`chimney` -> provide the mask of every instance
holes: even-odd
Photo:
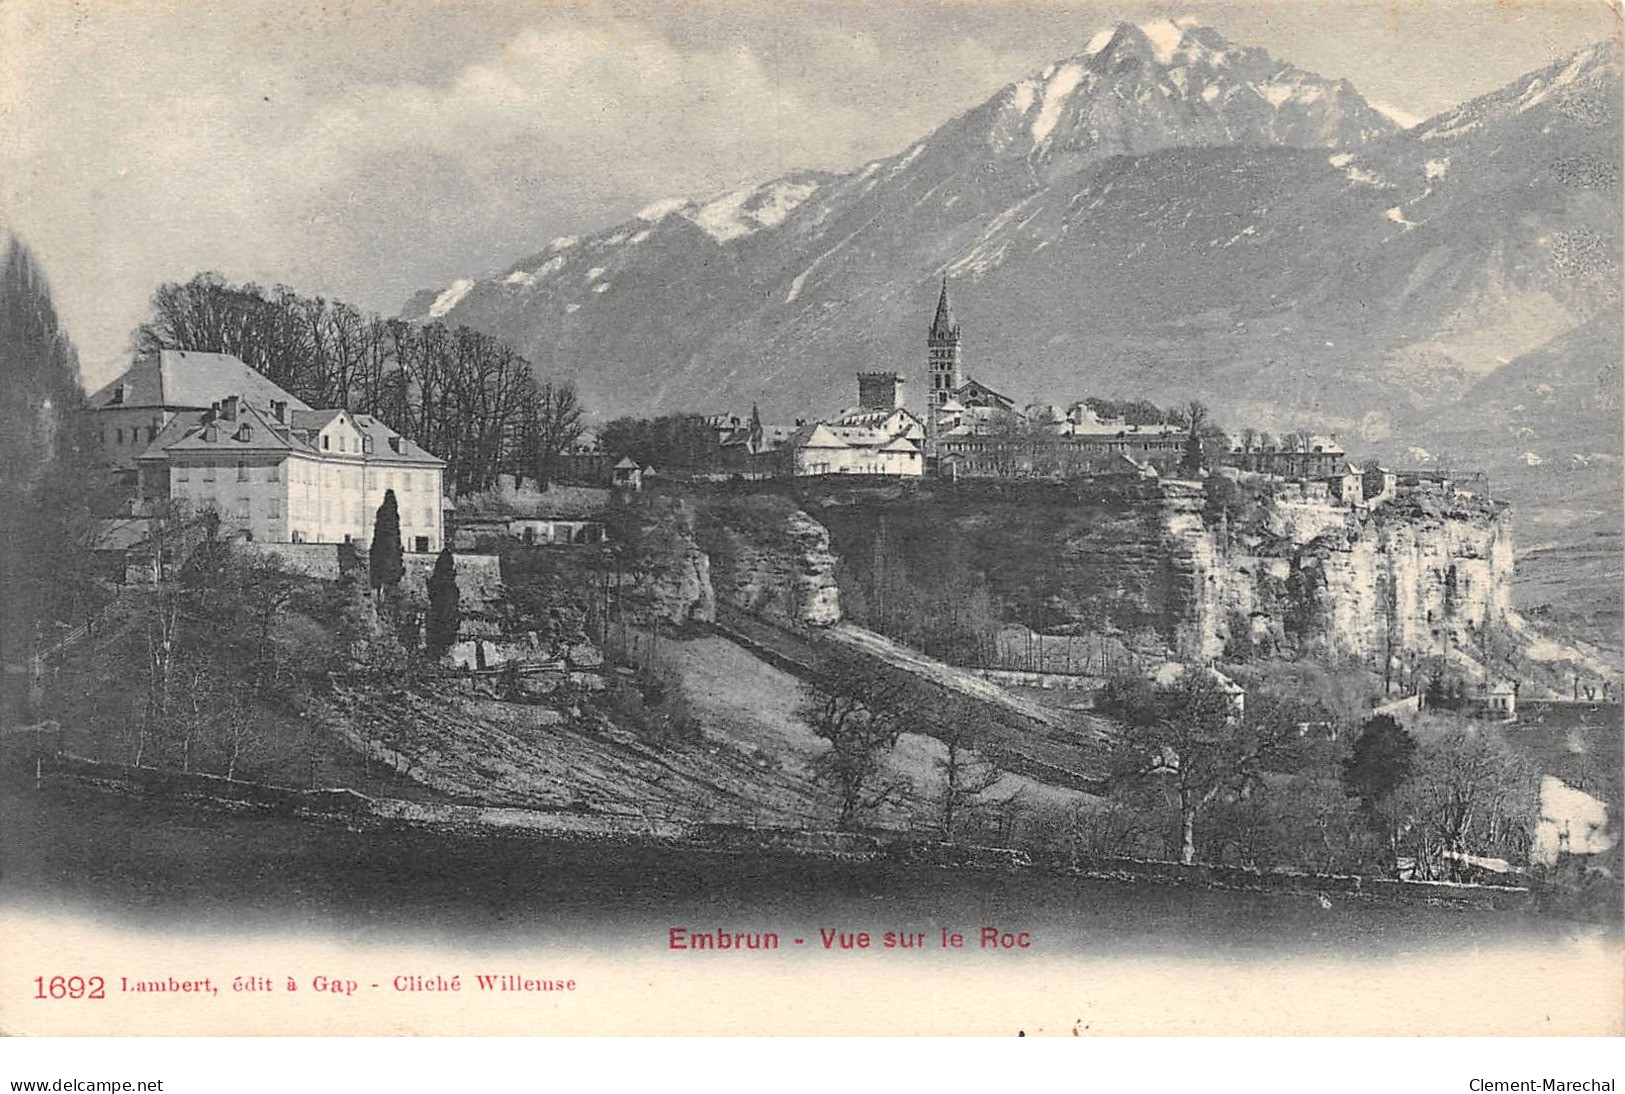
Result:
[[[226,420],[235,420],[237,416],[239,400],[239,396],[235,395],[229,395],[221,402],[221,416]]]

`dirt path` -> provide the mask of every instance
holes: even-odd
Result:
[[[1054,730],[1078,732],[1078,721],[1024,697],[1016,695],[970,671],[942,662],[899,644],[875,632],[844,622],[822,632],[831,640],[927,680],[948,690],[961,694]],[[1097,727],[1086,725],[1081,732],[1099,743],[1105,743],[1109,738]]]

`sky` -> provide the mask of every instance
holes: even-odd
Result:
[[[1301,0],[1273,3],[1028,0],[251,0],[0,0],[0,227],[19,233],[43,264],[92,388],[127,365],[129,338],[156,286],[212,268],[234,281],[283,284],[393,315],[413,291],[496,272],[555,237],[603,228],[664,197],[701,197],[803,168],[845,170],[900,149],[1029,72],[1078,51],[1095,32],[1116,22],[1187,16],[1311,71],[1344,79],[1397,116],[1428,117],[1619,31],[1616,10],[1607,0]]]

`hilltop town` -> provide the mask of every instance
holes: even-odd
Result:
[[[153,766],[275,787],[299,769],[312,787],[361,780],[371,794],[540,809],[526,824],[614,833],[652,809],[674,826],[717,822],[795,832],[796,853],[826,853],[861,832],[922,833],[1082,862],[1099,855],[1305,866],[1307,828],[1282,814],[1257,850],[1233,849],[1239,788],[1273,779],[1278,806],[1303,810],[1376,724],[1422,741],[1441,765],[1451,749],[1505,749],[1505,763],[1534,748],[1548,776],[1488,833],[1381,853],[1351,811],[1321,864],[1434,880],[1501,879],[1610,849],[1614,779],[1591,764],[1541,751],[1557,732],[1600,742],[1619,718],[1617,685],[1600,660],[1541,635],[1511,606],[1512,513],[1476,475],[1355,463],[1332,436],[1221,428],[1198,400],[1168,411],[1131,397],[1017,406],[987,370],[973,377],[946,277],[922,337],[923,408],[908,407],[909,372],[879,368],[858,373],[856,406],[783,425],[737,414],[685,413],[588,425],[569,391],[535,383],[492,348],[413,367],[458,392],[463,371],[499,364],[437,420],[464,422],[455,451],[434,452],[430,405],[352,397],[321,407],[328,381],[265,356],[256,368],[230,352],[155,345],[85,401],[73,431],[107,485],[87,542],[99,592],[84,624],[30,652],[31,709],[65,726],[51,762],[64,776],[142,785]],[[1189,805],[1172,831],[1143,793],[1162,793],[1155,766],[1123,774],[1165,723],[1144,721],[1148,710],[1199,721],[1211,700],[1217,740],[1244,730],[1269,747],[1218,756],[1220,813]],[[1140,835],[1104,838],[1101,818],[1127,807]],[[652,756],[682,772],[677,783],[634,772]],[[102,710],[82,697],[123,689],[135,703]],[[205,780],[192,793],[238,794]]]
[[[1369,506],[1407,490],[1483,492],[1484,475],[1468,470],[1434,468],[1393,471],[1372,460],[1354,464],[1335,437],[1294,429],[1277,437],[1257,428],[1220,429],[1200,402],[1164,410],[1142,399],[1079,398],[1068,405],[1034,404],[1018,407],[1015,400],[966,372],[963,329],[955,317],[946,276],[925,338],[924,367],[914,376],[926,390],[926,405],[916,412],[907,406],[908,373],[882,370],[857,373],[857,403],[827,418],[803,417],[790,424],[763,422],[759,411],[681,414],[654,420],[620,420],[605,427],[584,429],[566,451],[565,474],[576,482],[626,486],[647,476],[692,481],[845,475],[902,478],[1044,478],[1126,474],[1148,477],[1195,477],[1220,467],[1310,485],[1310,495],[1324,495],[1350,506]],[[677,428],[681,441],[657,434]]]

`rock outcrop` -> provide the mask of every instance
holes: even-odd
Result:
[[[643,625],[658,622],[679,625],[688,622],[712,622],[715,617],[715,594],[712,587],[710,559],[696,540],[693,510],[681,502],[662,499],[641,517],[624,578],[631,583],[620,591],[622,606],[630,620]]]
[[[1369,510],[1346,506],[1295,487],[1262,501],[1262,521],[1257,529],[1236,528],[1221,510],[1216,520],[1209,493],[1199,485],[1172,482],[1161,484],[1169,550],[1184,587],[1172,642],[1178,654],[1190,658],[1241,658],[1279,653],[1364,661],[1375,666],[1479,646],[1484,630],[1501,626],[1509,609],[1514,558],[1510,519],[1504,506],[1468,495],[1412,493]]]
[[[840,592],[836,576],[837,559],[831,550],[829,530],[785,499],[767,494],[712,504],[706,509],[707,545],[711,558],[712,576],[718,598],[731,607],[791,627],[828,627],[842,620]]]

